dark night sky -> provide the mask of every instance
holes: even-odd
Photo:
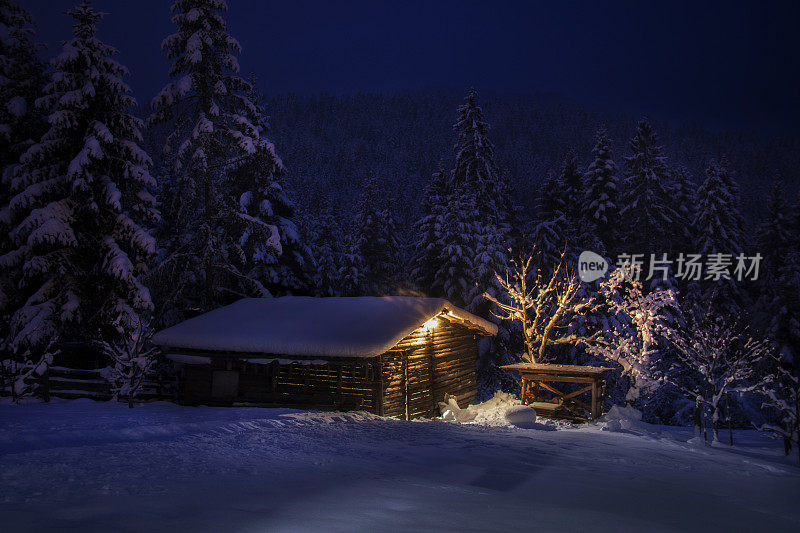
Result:
[[[800,33],[796,28],[800,15],[800,2],[741,2],[559,1],[547,2],[407,1],[229,0],[229,30],[244,46],[240,61],[243,72],[256,71],[267,93],[366,92],[430,87],[467,88],[525,93],[558,92],[597,110],[620,111],[718,128],[751,129],[765,135],[786,135],[800,139]],[[99,36],[120,50],[120,59],[134,73],[129,81],[141,103],[147,103],[165,81],[167,64],[160,51],[160,41],[174,29],[169,21],[169,0],[96,0],[95,6],[108,14],[101,27]],[[75,2],[60,0],[23,0],[39,23],[40,37],[54,52],[71,31],[68,18],[61,13]]]

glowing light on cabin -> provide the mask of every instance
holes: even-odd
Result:
[[[439,320],[435,317],[431,319],[424,323],[422,327],[425,332],[429,332],[436,328],[439,324]]]

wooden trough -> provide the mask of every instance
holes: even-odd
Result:
[[[595,420],[601,416],[604,398],[604,375],[613,369],[601,367],[550,364],[520,363],[500,367],[505,369],[518,371],[521,376],[521,399],[523,404],[532,406],[539,415],[547,418],[566,419],[577,421]],[[556,387],[554,383],[570,383],[586,384],[568,393]],[[589,396],[588,403],[581,400],[581,396]]]
[[[496,334],[496,326],[441,299],[401,297],[322,298],[284,297],[265,299],[247,299],[189,320],[156,334],[154,340],[169,358],[181,366],[180,400],[187,404],[279,406],[323,410],[361,410],[380,415],[408,419],[438,415],[438,402],[447,394],[455,396],[461,406],[476,402],[476,376],[477,345],[480,336]]]

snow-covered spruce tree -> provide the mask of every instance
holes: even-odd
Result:
[[[542,185],[539,196],[535,220],[531,237],[534,251],[534,261],[537,267],[546,269],[553,272],[558,264],[562,255],[567,249],[570,236],[570,227],[565,213],[568,195],[566,187],[562,180],[561,174],[555,174],[551,173]]]
[[[476,285],[474,260],[475,256],[476,240],[475,236],[478,232],[477,223],[475,219],[475,202],[472,194],[466,189],[459,192],[453,192],[448,196],[447,209],[444,216],[442,232],[444,244],[440,251],[439,268],[436,277],[435,292],[441,285],[441,294],[455,305],[465,307],[469,303],[467,299],[472,290]]]
[[[706,178],[700,187],[697,194],[697,210],[693,223],[695,230],[695,237],[694,242],[697,253],[707,254],[716,253],[726,253],[735,254],[742,251],[742,217],[738,209],[738,200],[735,195],[736,191],[731,188],[729,179],[722,179],[728,173],[711,160],[706,171]]]
[[[763,274],[772,281],[777,277],[779,271],[785,263],[786,257],[793,247],[793,242],[796,237],[791,216],[790,206],[786,199],[785,191],[780,180],[773,179],[769,191],[767,201],[767,219],[759,229],[757,240],[759,253],[763,256]]]
[[[228,8],[224,0],[176,0],[171,9],[177,31],[163,40],[162,47],[172,62],[169,72],[172,79],[152,101],[153,112],[148,122],[153,125],[166,124],[171,128],[164,148],[167,172],[162,180],[161,199],[164,221],[159,230],[163,250],[156,276],[162,324],[173,322],[186,315],[210,309],[243,296],[262,296],[293,291],[300,284],[296,270],[302,267],[306,250],[300,243],[292,218],[293,210],[280,185],[283,168],[273,146],[262,134],[264,122],[258,106],[247,96],[252,86],[238,76],[239,65],[235,55],[241,51],[240,44],[228,33],[223,14]]]
[[[800,249],[794,221],[798,207],[791,208],[786,201],[783,188],[779,180],[773,180],[768,199],[768,218],[758,231],[758,250],[764,257],[761,275],[758,282],[759,296],[756,306],[758,314],[757,322],[776,344],[779,351],[788,363],[800,371]]]
[[[494,158],[494,146],[488,138],[489,124],[484,120],[482,110],[477,104],[477,95],[475,89],[470,89],[465,101],[458,109],[458,117],[453,127],[457,137],[455,148],[455,166],[452,177],[452,189],[468,188],[478,201],[477,209],[481,221],[496,216],[496,203],[499,173]]]
[[[600,128],[596,134],[594,146],[592,150],[593,160],[589,166],[584,177],[585,189],[585,212],[589,231],[593,232],[602,245],[605,252],[614,256],[618,249],[619,201],[618,169],[612,157],[610,143],[605,128]]]
[[[141,282],[156,245],[146,226],[156,221],[155,201],[149,190],[155,185],[149,173],[150,158],[139,147],[141,122],[129,113],[135,102],[122,79],[128,71],[112,58],[117,51],[95,38],[96,24],[102,17],[85,2],[68,13],[74,18],[73,38],[64,43],[62,52],[52,61],[53,73],[38,104],[51,111],[48,120],[50,127],[39,142],[27,149],[14,173],[8,216],[13,228],[9,236],[17,248],[2,257],[3,268],[20,269],[23,303],[11,315],[9,344],[22,368],[17,380],[17,392],[23,392],[25,378],[44,371],[64,342],[125,341],[140,323],[142,314],[153,310],[149,291]]]
[[[549,173],[547,178],[544,181],[540,189],[537,204],[536,221],[543,221],[554,220],[560,217],[566,218],[567,206],[569,199],[569,193],[568,188],[563,179],[563,173]]]
[[[342,241],[343,237],[338,217],[334,211],[331,200],[326,200],[315,217],[307,223],[309,242],[313,256],[316,260],[316,267],[314,277],[315,294],[322,296],[340,296],[342,289],[340,275],[344,250]]]
[[[589,229],[585,227],[585,203],[586,193],[583,175],[580,169],[576,154],[571,151],[566,158],[561,172],[560,181],[564,187],[565,201],[564,212],[569,229],[569,235],[570,247],[576,250],[584,247]]]
[[[351,235],[347,235],[344,241],[344,251],[339,272],[339,276],[342,296],[363,296],[368,294],[369,288],[367,284],[365,263],[359,249],[356,236]]]
[[[723,178],[719,168],[713,160],[706,171],[707,177],[699,189],[697,196],[697,211],[693,222],[694,234],[694,244],[696,252],[708,256],[715,254],[728,254],[733,258],[743,251],[742,236],[742,218],[738,210],[735,190],[731,190],[730,181]],[[723,277],[718,280],[705,280],[701,282],[704,299],[712,301],[718,308],[734,316],[744,303],[745,294],[732,277],[727,279]]]
[[[482,109],[477,105],[477,93],[472,88],[458,111],[458,118],[453,127],[457,137],[455,148],[455,166],[452,176],[452,193],[463,197],[456,204],[460,207],[474,205],[474,213],[461,221],[461,225],[472,232],[461,237],[466,248],[474,251],[472,263],[472,285],[467,287],[463,299],[468,310],[497,322],[500,330],[495,338],[484,339],[481,343],[478,363],[479,389],[488,394],[494,392],[498,386],[510,385],[507,374],[498,369],[501,364],[513,362],[510,352],[513,341],[508,325],[496,318],[492,312],[494,305],[484,294],[489,294],[496,298],[505,298],[497,282],[496,273],[503,273],[508,263],[509,251],[516,246],[511,237],[515,214],[510,196],[510,186],[499,170],[495,161],[494,147],[488,136],[490,127],[484,118]],[[451,242],[446,240],[446,251]]]
[[[364,273],[366,284],[365,290],[367,295],[379,295],[394,294],[396,290],[396,280],[399,244],[397,238],[397,230],[391,210],[391,203],[383,200],[385,193],[380,192],[376,178],[370,177],[363,182],[359,208],[355,222],[356,245],[364,266]]]
[[[510,245],[511,219],[512,213],[507,210],[511,203],[507,184],[503,181],[494,159],[494,146],[488,137],[489,125],[484,119],[482,109],[477,105],[475,89],[471,89],[462,105],[458,108],[459,116],[453,127],[457,135],[455,150],[455,167],[452,177],[452,189],[455,194],[465,194],[474,201],[475,217],[474,252],[474,275],[477,285],[465,297],[469,309],[485,316],[490,306],[483,295],[487,291],[492,292],[495,281],[495,272],[500,272],[508,262],[508,252]]]
[[[638,123],[636,132],[629,145],[632,155],[626,158],[626,178],[622,186],[622,204],[620,225],[625,234],[624,241],[627,253],[666,253],[675,233],[675,225],[679,218],[673,207],[670,196],[671,186],[671,176],[664,156],[653,128],[645,118]]]
[[[261,296],[303,292],[310,288],[313,265],[313,261],[310,248],[302,242],[295,220],[295,206],[282,187],[285,171],[272,143],[266,137],[268,126],[255,76],[251,75],[245,95],[253,107],[250,115],[251,123],[257,125],[259,137],[253,152],[245,155],[227,171],[228,190],[238,198],[239,210],[233,213],[232,224],[239,241],[230,248],[237,254],[229,259],[237,271],[231,272],[234,276],[243,275],[241,282],[248,294]]]
[[[691,174],[685,167],[680,167],[671,170],[672,175],[671,196],[673,203],[673,209],[678,215],[675,241],[673,248],[677,250],[681,250],[681,243],[691,243],[693,232],[693,222],[696,216],[697,204],[697,188],[693,181]],[[685,252],[694,252],[690,250],[682,250]]]
[[[413,247],[411,278],[413,283],[417,289],[430,296],[441,296],[442,285],[436,277],[440,269],[440,252],[444,246],[443,231],[447,209],[447,200],[450,194],[448,172],[441,162],[438,169],[433,175],[431,180],[426,189],[422,205],[422,217],[415,223],[415,241]]]
[[[40,138],[47,128],[44,111],[34,104],[41,95],[47,79],[44,63],[39,59],[38,54],[42,47],[34,42],[34,27],[30,13],[19,5],[8,0],[0,0],[0,103],[0,167],[3,177],[3,189],[2,206],[8,205],[7,186],[21,155]]]
[[[16,3],[6,0],[0,0],[0,257],[12,250],[12,243],[9,237],[11,221],[7,219],[11,179],[20,157],[46,130],[45,114],[34,104],[41,95],[46,81],[45,66],[38,56],[41,46],[34,42],[34,27],[30,13]],[[8,336],[9,312],[20,304],[16,287],[19,281],[20,271],[0,269],[0,391],[10,386],[14,379],[12,368],[16,368],[4,340]]]

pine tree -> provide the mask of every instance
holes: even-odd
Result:
[[[474,260],[476,253],[476,235],[478,231],[475,216],[475,208],[473,196],[469,190],[464,190],[460,193],[454,192],[448,196],[448,206],[443,219],[442,240],[444,245],[440,251],[440,266],[436,276],[436,283],[433,288],[455,305],[461,307],[466,307],[469,302],[468,297],[476,285]]]
[[[797,205],[793,214],[787,201],[781,181],[773,180],[768,197],[768,218],[758,232],[758,250],[764,258],[759,284],[759,298],[757,305],[760,317],[759,322],[778,347],[779,351],[789,364],[793,364],[800,368],[800,353],[800,249],[797,244],[797,235],[795,227],[795,218],[797,214]]]
[[[2,206],[7,205],[7,186],[20,156],[32,145],[37,142],[46,129],[43,112],[34,104],[41,95],[46,81],[45,66],[37,55],[42,47],[33,41],[35,33],[31,16],[29,12],[15,3],[8,0],[0,0],[0,103],[0,170],[3,176],[3,191]]]
[[[537,214],[532,234],[532,243],[534,250],[533,259],[537,269],[551,273],[561,261],[562,255],[567,250],[571,235],[571,227],[566,216],[569,195],[567,187],[563,179],[563,173],[555,174],[551,173],[542,185],[539,196]]]
[[[34,40],[35,31],[30,13],[17,4],[7,0],[0,0],[0,257],[14,249],[9,234],[11,227],[9,204],[11,180],[21,155],[45,133],[47,124],[44,120],[44,113],[34,104],[41,95],[46,82],[45,67],[37,55],[41,48]],[[4,346],[9,330],[10,312],[21,304],[16,287],[19,281],[20,272],[0,269],[0,375],[8,373],[14,362]]]
[[[679,215],[674,211],[670,198],[671,176],[656,135],[648,121],[644,119],[638,123],[636,133],[630,142],[631,156],[625,158],[627,171],[622,194],[623,200],[620,223],[625,229],[624,241],[630,253],[643,253],[670,252],[663,248],[670,243]]]
[[[365,261],[361,255],[356,238],[349,234],[344,241],[344,252],[339,274],[342,295],[347,296],[363,296],[368,294],[369,290],[365,273],[366,269]]]
[[[411,276],[412,281],[418,289],[431,296],[441,296],[441,285],[437,283],[436,275],[440,268],[440,252],[444,245],[443,236],[444,221],[447,211],[447,200],[450,193],[448,183],[448,173],[441,162],[438,169],[433,175],[431,180],[426,189],[422,205],[423,215],[414,226],[416,239],[414,243]]]
[[[561,173],[560,180],[564,187],[565,197],[565,211],[564,211],[569,228],[572,246],[577,248],[582,246],[581,238],[585,237],[586,229],[584,226],[584,212],[585,208],[584,203],[586,192],[583,178],[583,174],[580,169],[576,154],[571,151],[566,158]]]
[[[399,244],[397,240],[397,230],[390,203],[380,200],[384,195],[379,190],[377,182],[374,178],[368,178],[362,185],[362,194],[356,219],[356,229],[357,235],[356,246],[365,266],[366,292],[373,295],[384,295],[396,292],[396,280]]]
[[[240,273],[244,274],[243,283],[250,285],[252,294],[262,296],[272,295],[276,296],[307,291],[311,282],[311,266],[313,262],[310,248],[303,243],[295,220],[295,208],[281,184],[285,177],[285,169],[272,144],[265,136],[269,127],[263,110],[262,97],[258,91],[255,77],[251,76],[246,96],[253,105],[252,123],[257,125],[260,143],[255,144],[255,153],[244,155],[242,161],[232,166],[227,175],[230,189],[238,197],[239,211],[234,214],[233,222],[238,240],[231,245],[241,260],[231,258]]]
[[[474,224],[464,226],[473,228],[474,233],[468,236],[470,247],[475,253],[473,266],[475,270],[473,275],[476,285],[470,288],[464,298],[469,309],[482,315],[487,315],[490,304],[483,296],[486,291],[492,292],[495,281],[495,272],[502,272],[508,262],[508,250],[511,246],[510,237],[512,223],[509,208],[511,204],[508,184],[503,181],[494,158],[494,146],[488,137],[489,125],[484,119],[482,110],[477,104],[477,94],[472,88],[458,110],[459,116],[453,127],[457,134],[457,140],[455,148],[456,156],[452,187],[456,195],[463,189],[468,196],[462,206],[474,201],[475,211]]]
[[[562,178],[562,174],[558,174],[550,173],[541,186],[537,207],[536,220],[540,222],[554,220],[560,217],[564,217],[566,222],[567,205],[569,200],[569,192],[567,187]]]
[[[496,216],[496,203],[498,184],[498,171],[494,158],[494,146],[488,138],[489,124],[484,120],[482,110],[477,104],[477,92],[471,88],[464,102],[458,109],[458,118],[453,128],[457,135],[457,141],[455,147],[455,167],[453,173],[452,189],[469,188],[476,197],[479,219],[483,220]]]
[[[283,167],[271,143],[262,135],[264,120],[258,105],[251,100],[252,86],[238,76],[239,66],[235,55],[241,52],[240,44],[228,33],[223,14],[228,10],[224,0],[176,0],[171,8],[177,32],[165,38],[161,46],[173,63],[168,74],[173,78],[152,101],[154,111],[149,120],[151,125],[168,124],[171,130],[166,140],[167,170],[162,189],[162,201],[165,220],[160,229],[164,250],[158,273],[163,322],[173,322],[186,314],[207,310],[242,296],[262,296],[293,291],[304,286],[298,273],[305,267],[307,251],[301,243],[293,220],[293,209],[280,185]]]
[[[793,240],[796,236],[790,211],[783,186],[779,180],[775,179],[772,183],[768,194],[767,207],[768,217],[765,223],[760,228],[758,238],[758,250],[764,258],[764,269],[767,276],[777,276],[780,269],[784,266],[787,253],[791,251]]]
[[[309,244],[312,250],[312,255],[316,260],[316,268],[314,278],[315,293],[320,296],[337,296],[341,295],[342,285],[340,278],[340,271],[342,266],[343,248],[341,228],[331,202],[325,201],[320,210],[318,216],[314,217],[307,225],[309,229]]]
[[[697,196],[697,210],[693,224],[695,231],[695,247],[697,253],[706,254],[719,253],[736,254],[742,251],[742,246],[740,240],[741,232],[741,218],[734,193],[723,179],[716,162],[712,161],[706,171],[707,177],[699,189]]]
[[[737,207],[737,202],[728,182],[723,179],[716,163],[712,160],[707,170],[707,176],[697,193],[698,202],[697,210],[693,224],[695,235],[694,243],[696,252],[706,257],[716,254],[726,254],[732,259],[744,251],[740,239],[742,234],[741,223],[742,219]],[[733,277],[727,279],[723,277],[718,280],[705,281],[700,284],[705,286],[703,298],[725,311],[736,314],[743,302],[744,293],[737,285]]]
[[[585,198],[587,224],[596,236],[606,252],[618,251],[619,197],[617,167],[612,157],[610,144],[605,128],[600,128],[596,134],[594,147],[592,153],[594,159],[588,168],[584,178],[586,191]]]
[[[673,250],[682,250],[687,253],[686,243],[691,242],[693,234],[693,224],[697,211],[697,188],[692,179],[691,173],[684,167],[680,167],[671,170],[672,180],[670,193],[672,208],[678,215],[671,245]]]
[[[476,92],[472,89],[458,110],[459,116],[454,126],[457,136],[455,151],[456,158],[448,211],[445,221],[445,245],[443,249],[444,267],[439,270],[447,276],[445,294],[455,305],[463,305],[472,312],[497,322],[500,330],[497,336],[482,343],[479,353],[479,388],[485,395],[508,383],[508,376],[498,368],[501,364],[513,362],[510,353],[514,345],[510,326],[501,322],[493,311],[495,304],[486,295],[496,298],[503,297],[497,279],[497,274],[503,276],[509,261],[509,252],[518,244],[513,241],[513,228],[516,221],[507,178],[498,171],[494,156],[494,146],[488,137],[489,127],[477,102]]]
[[[21,269],[20,287],[25,301],[12,314],[9,344],[24,369],[17,379],[17,390],[21,393],[25,376],[45,369],[64,342],[125,341],[142,323],[142,315],[153,309],[148,289],[140,281],[146,273],[146,265],[155,252],[155,241],[145,228],[156,220],[155,199],[149,192],[155,185],[149,173],[150,159],[139,146],[141,122],[129,113],[136,104],[123,80],[128,70],[113,59],[117,51],[95,38],[96,24],[103,17],[85,3],[68,12],[74,19],[72,39],[64,43],[62,52],[51,62],[54,72],[39,105],[52,111],[48,118],[50,128],[38,143],[27,149],[13,175],[9,219],[13,221],[10,236],[17,248],[2,257],[3,268]]]

